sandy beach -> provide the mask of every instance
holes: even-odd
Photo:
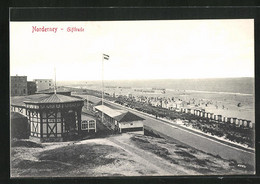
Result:
[[[250,94],[242,94],[236,93],[238,94],[230,93],[221,93],[203,92],[199,91],[199,92],[194,91],[184,92],[183,94],[179,94],[168,90],[166,90],[166,95],[168,96],[174,95],[183,100],[192,104],[190,105],[195,107],[195,105],[202,108],[207,112],[211,112],[217,115],[221,115],[225,117],[235,117],[241,119],[252,120],[250,121],[255,122],[254,101],[254,95]]]
[[[137,97],[155,97],[167,99],[172,99],[173,97],[175,101],[180,101],[187,102],[189,107],[195,107],[205,109],[206,112],[209,112],[226,117],[236,117],[236,118],[249,120],[255,123],[254,98],[254,94],[237,93],[229,92],[215,92],[205,91],[185,90],[181,90],[165,89],[165,93],[162,92],[162,90],[152,90],[152,88],[125,88],[113,87],[115,88],[105,87],[104,92],[111,95],[115,94],[116,96],[123,95],[129,96],[130,95]],[[101,90],[100,86],[92,85],[86,89]]]

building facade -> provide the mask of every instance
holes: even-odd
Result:
[[[11,76],[11,96],[23,96],[27,95],[27,76]]]
[[[36,91],[38,92],[43,90],[50,89],[54,88],[54,84],[52,79],[34,79],[34,81],[36,84]]]
[[[67,96],[56,94],[49,95],[45,94],[37,94],[23,97],[15,97],[11,98],[11,112],[18,112],[27,116],[30,124],[30,138],[39,140],[43,142],[62,141],[68,139],[73,135],[80,136],[82,132],[81,127],[81,114],[84,101],[81,99]]]
[[[33,81],[28,81],[27,84],[27,91],[28,95],[32,95],[36,93],[36,83]]]
[[[84,131],[91,132],[97,132],[96,123],[96,122],[95,118],[87,115],[83,115],[85,116],[82,116],[81,127],[82,132],[86,132]]]

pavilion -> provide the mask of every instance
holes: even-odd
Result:
[[[16,112],[22,113],[28,118],[30,125],[30,138],[36,139],[42,142],[62,141],[67,138],[71,135],[79,135],[82,133],[81,128],[81,116],[82,108],[84,104],[84,100],[79,97],[75,97],[58,94],[34,94],[36,95],[23,96],[11,97],[11,111]]]

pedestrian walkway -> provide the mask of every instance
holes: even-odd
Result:
[[[226,141],[217,139],[210,136],[205,135],[196,131],[191,131],[190,129],[179,126],[175,124],[170,124],[170,123],[160,119],[156,119],[154,116],[150,116],[142,112],[139,112],[135,110],[129,109],[123,106],[110,102],[111,106],[112,104],[123,109],[127,109],[135,113],[141,117],[145,118],[144,125],[162,134],[171,138],[179,141],[192,147],[205,152],[210,153],[214,155],[218,155],[226,159],[233,159],[241,163],[246,163],[251,165],[255,165],[255,155],[254,150],[247,149],[231,143],[227,143]]]

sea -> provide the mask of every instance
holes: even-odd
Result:
[[[221,78],[199,79],[164,79],[142,80],[118,80],[104,81],[105,91],[110,93],[114,91],[120,94],[126,94],[135,93],[139,95],[168,97],[169,98],[174,97],[179,98],[186,101],[193,99],[201,100],[205,102],[211,102],[213,105],[206,107],[205,106],[206,110],[226,116],[230,117],[234,117],[251,120],[253,122],[255,122],[255,105],[254,78],[245,77],[243,78]],[[62,85],[68,85],[77,87],[101,90],[101,81],[73,81]],[[148,91],[154,88],[155,89],[165,89],[165,93],[158,93],[158,90],[154,93],[145,92],[145,93],[136,92],[132,89],[144,89]],[[240,105],[238,108],[238,104]]]
[[[199,79],[165,79],[143,80],[121,80],[109,81],[105,81],[105,85],[118,86],[126,87],[141,88],[161,88],[177,90],[181,90],[200,91],[228,93],[243,94],[254,94],[254,78],[248,78],[250,77],[246,78],[221,78]]]
[[[198,91],[205,92],[203,91],[212,92],[228,93],[243,94],[254,94],[254,78],[248,77],[241,78],[219,78],[197,79],[160,79],[138,80],[105,80],[104,82],[105,86],[125,87],[138,88],[160,88],[178,90],[185,90]],[[57,83],[60,85],[75,85],[82,86],[80,85],[87,86],[96,86],[101,84],[101,81],[89,81],[86,80],[82,81],[61,81]]]

